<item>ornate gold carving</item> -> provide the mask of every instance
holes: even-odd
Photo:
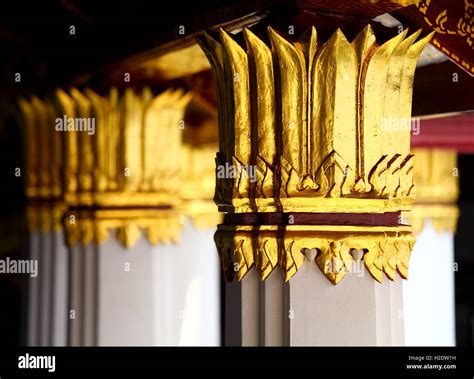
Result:
[[[415,164],[414,179],[417,190],[416,201],[411,211],[405,215],[406,219],[410,222],[414,229],[417,233],[421,232],[426,222],[429,220],[437,232],[455,232],[459,215],[459,211],[456,203],[459,195],[459,183],[457,161],[457,154],[456,150],[432,148],[417,148],[413,150],[415,157]]]
[[[119,210],[102,210],[74,211],[70,211],[66,214],[64,222],[67,244],[72,246],[79,242],[85,246],[93,242],[99,245],[104,243],[113,231],[119,242],[126,248],[131,248],[142,236],[143,232],[150,244],[155,245],[161,243],[165,244],[178,242],[182,226],[179,217],[179,213],[174,210],[140,209]]]
[[[428,221],[429,221],[437,232],[442,233],[444,232],[455,233],[457,228],[457,223],[459,216],[459,210],[456,204],[435,204],[431,205],[427,204],[421,204],[415,203],[411,211],[405,216],[412,226],[416,234],[420,233],[423,229]]]
[[[181,172],[180,162],[176,157],[180,154],[181,134],[180,125],[183,121],[185,108],[190,97],[179,90],[168,90],[154,98],[148,88],[138,93],[128,88],[120,97],[116,89],[112,89],[109,96],[101,96],[91,90],[81,93],[73,88],[69,94],[62,90],[58,90],[57,95],[64,112],[69,117],[78,114],[82,117],[95,119],[96,133],[92,134],[76,131],[67,132],[65,140],[67,155],[65,173],[65,200],[72,205],[109,207],[114,206],[139,206],[174,205],[178,198],[174,195],[178,189]]]
[[[396,271],[404,278],[408,277],[409,258],[415,239],[410,226],[383,227],[291,225],[284,227],[266,225],[257,227],[249,226],[233,226],[220,225],[215,236],[216,243],[227,280],[231,280],[235,275],[240,281],[252,267],[256,267],[262,280],[266,279],[276,266],[280,267],[286,281],[290,280],[301,267],[305,259],[305,250],[317,250],[315,257],[309,258],[314,261],[327,278],[334,284],[338,284],[350,270],[353,262],[352,250],[364,250],[364,260],[365,266],[370,273],[377,281],[382,282],[382,271],[391,280],[396,280]]]
[[[62,202],[54,202],[49,204],[45,203],[31,203],[26,206],[26,217],[27,227],[30,232],[37,231],[44,233],[52,231],[59,232],[62,230],[62,219],[67,208]]]
[[[413,156],[410,152],[410,130],[412,87],[417,58],[433,34],[418,39],[420,31],[409,35],[407,30],[382,44],[378,43],[371,27],[367,27],[350,43],[339,29],[324,43],[318,39],[316,29],[312,28],[294,42],[273,29],[268,29],[269,44],[248,29],[243,30],[246,49],[221,28],[218,40],[206,33],[198,40],[210,60],[216,78],[219,110],[219,151],[216,158],[216,201],[220,211],[235,213],[334,213],[339,215],[340,225],[260,225],[219,225],[215,239],[228,280],[232,277],[234,270],[239,281],[255,264],[263,281],[278,264],[287,281],[299,270],[306,256],[313,255],[316,263],[331,282],[336,285],[349,270],[353,250],[365,250],[364,265],[378,281],[382,281],[382,270],[393,281],[397,270],[404,279],[408,276],[408,261],[415,239],[410,226],[398,223],[390,226],[361,226],[348,223],[348,213],[364,213],[379,214],[409,210],[414,200],[413,169]],[[222,167],[233,167],[240,175],[222,178],[218,175]],[[255,167],[256,176],[242,175],[250,167]]]
[[[26,152],[26,192],[31,204],[28,210],[28,225],[30,230],[55,231],[66,212],[65,224],[68,243],[89,243],[93,240],[98,243],[105,241],[111,231],[116,230],[116,236],[124,246],[129,247],[140,237],[143,229],[152,244],[176,241],[182,224],[190,217],[199,228],[214,227],[221,219],[212,200],[214,188],[214,157],[217,145],[196,146],[183,143],[184,117],[191,95],[180,90],[168,90],[156,96],[147,88],[137,92],[129,88],[122,93],[113,87],[105,97],[89,89],[83,91],[73,88],[68,91],[58,89],[54,95],[43,100],[37,97],[19,99]],[[73,216],[74,223],[70,222],[69,216]]]
[[[218,213],[217,207],[213,201],[213,197],[215,189],[215,163],[214,159],[217,149],[217,145],[213,144],[197,146],[193,146],[189,144],[183,144],[181,151],[182,161],[183,167],[182,184],[180,188],[180,194],[182,201],[178,207],[178,210],[192,220],[195,225],[200,229],[214,229],[222,220],[222,215]]]
[[[184,182],[180,189],[182,199],[191,201],[198,198],[203,199],[208,199],[212,200],[215,189],[215,162],[214,157],[217,150],[217,145],[215,144],[200,146],[192,146],[186,143],[180,150],[183,174],[182,175]]]
[[[55,113],[53,103],[48,99],[42,100],[35,96],[29,101],[24,98],[20,98],[18,103],[23,117],[23,137],[25,154],[26,174],[26,189],[25,191],[28,198],[45,199],[59,198],[61,195],[61,172],[62,168],[61,151],[62,144],[58,134],[56,134],[54,128],[54,121]],[[48,149],[42,148],[48,145]]]
[[[414,148],[416,170],[414,172],[414,178],[417,190],[416,197],[416,203],[428,203],[432,204],[441,203],[447,204],[456,202],[459,195],[459,187],[457,159],[457,151],[449,149],[429,148]]]
[[[409,209],[414,197],[412,178],[412,156],[409,150],[409,128],[392,128],[392,124],[410,120],[412,82],[417,59],[432,34],[417,40],[420,31],[407,36],[407,30],[379,46],[369,25],[351,43],[339,29],[325,44],[318,40],[315,27],[311,29],[294,43],[271,28],[268,32],[271,46],[247,29],[243,29],[247,50],[221,29],[219,41],[206,34],[199,40],[211,62],[217,82],[219,109],[219,152],[216,159],[217,165],[231,165],[241,172],[247,167],[255,166],[258,174],[255,183],[245,174],[235,178],[217,178],[216,201],[222,211],[245,212],[312,212],[379,213]]]
[[[25,194],[29,202],[26,208],[26,219],[28,231],[39,231],[43,233],[61,230],[61,220],[66,207],[61,200],[62,188],[62,142],[60,136],[54,130],[55,107],[53,102],[49,97],[43,100],[35,96],[28,100],[22,97],[17,101],[22,117],[22,134],[25,162]]]

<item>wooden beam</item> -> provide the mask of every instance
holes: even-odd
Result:
[[[474,154],[474,112],[451,115],[443,117],[430,118],[420,120],[419,134],[411,136],[411,147],[448,148],[455,149],[461,154]]]
[[[412,116],[438,115],[456,112],[462,112],[470,110],[474,110],[474,97],[472,93],[474,86],[474,78],[467,74],[453,63],[448,61],[448,62],[421,67],[416,70],[414,83]]]

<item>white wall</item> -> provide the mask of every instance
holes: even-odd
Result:
[[[437,233],[433,228],[431,223],[427,223],[423,231],[419,234],[410,260],[409,279],[403,282],[404,295],[405,341],[406,346],[455,346],[455,325],[454,272],[453,268],[454,260],[454,236],[450,233]]]

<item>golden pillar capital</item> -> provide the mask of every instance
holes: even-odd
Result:
[[[459,194],[459,174],[457,164],[457,151],[452,149],[428,148],[418,148],[413,149],[415,156],[415,164],[414,179],[417,190],[416,193],[416,200],[411,211],[405,215],[417,233],[422,231],[427,221],[431,222],[436,231],[441,232],[455,232],[459,215],[459,210],[457,205],[457,201]]]
[[[29,231],[39,231],[43,233],[46,233],[50,231],[59,232],[62,230],[62,219],[67,208],[63,202],[28,202],[26,209],[26,217],[27,227]]]
[[[320,41],[314,26],[295,41],[272,29],[268,28],[268,36],[258,36],[248,29],[243,30],[244,44],[221,29],[216,37],[206,33],[198,40],[210,60],[217,84],[219,115],[219,150],[216,160],[216,201],[220,210],[235,215],[220,226],[215,238],[226,271],[236,272],[239,279],[254,265],[258,266],[263,280],[276,265],[280,265],[287,281],[296,273],[304,256],[305,249],[316,249],[317,255],[313,258],[324,273],[335,284],[349,271],[346,263],[352,259],[350,253],[354,249],[365,251],[364,261],[369,270],[378,281],[383,270],[391,280],[395,270],[407,277],[408,259],[414,240],[410,227],[400,224],[400,212],[409,210],[414,200],[413,169],[413,155],[410,151],[410,135],[412,84],[417,58],[433,34],[421,37],[419,31],[408,35],[407,30],[383,43],[379,43],[371,27],[367,26],[351,43],[339,29],[326,41]],[[283,214],[278,222],[271,216],[261,216],[252,224],[246,214]],[[329,261],[335,262],[331,272],[326,269]]]
[[[75,206],[113,207],[153,207],[163,205],[171,206],[179,200],[174,194],[179,187],[181,172],[180,162],[176,158],[179,154],[181,139],[180,123],[184,122],[184,111],[190,96],[179,90],[169,90],[155,96],[147,89],[136,91],[128,88],[121,94],[114,87],[107,96],[102,96],[89,89],[81,92],[73,88],[69,93],[62,90],[57,91],[58,100],[68,120],[61,124],[83,120],[88,126],[83,130],[73,129],[64,130],[65,156],[64,168],[65,178],[64,196],[68,204]]]
[[[128,88],[121,92],[113,87],[107,95],[101,95],[90,89],[80,90],[73,88],[67,91],[60,89],[43,100],[35,96],[30,99],[21,98],[18,103],[22,114],[25,146],[26,180],[26,193],[30,203],[27,214],[30,230],[56,230],[61,219],[64,223],[67,242],[71,245],[75,243],[104,242],[111,232],[116,232],[116,236],[124,246],[131,247],[144,232],[151,244],[177,242],[182,224],[178,207],[181,202],[180,192],[183,172],[181,159],[182,137],[185,109],[192,95],[181,90],[167,90],[155,96],[149,88],[138,91]]]
[[[217,208],[213,200],[215,188],[215,165],[214,158],[218,148],[216,143],[206,144],[197,146],[185,143],[181,149],[181,157],[183,165],[183,179],[181,187],[180,194],[182,201],[178,208],[182,214],[190,218],[198,229],[209,229],[213,228],[222,221],[222,215],[218,213]]]
[[[179,213],[173,209],[161,209],[157,208],[141,209],[134,208],[126,209],[120,209],[77,210],[71,210],[65,214],[64,223],[66,234],[66,242],[70,247],[80,242],[84,247],[93,242],[97,245],[103,244],[110,236],[115,237],[125,248],[131,248],[141,238],[144,233],[148,241],[151,245],[174,243],[178,243],[182,225],[180,222]]]
[[[61,199],[62,193],[62,175],[61,171],[62,167],[62,143],[61,136],[54,132],[54,126],[56,114],[54,104],[50,98],[42,99],[34,95],[31,99],[19,98],[18,104],[22,118],[22,137],[24,154],[25,172],[25,192],[28,199],[38,201],[48,201]]]
[[[148,87],[138,92],[128,87],[121,93],[113,87],[108,95],[102,96],[89,89],[82,92],[73,89],[68,93],[58,89],[57,96],[65,114],[93,120],[96,130],[92,133],[76,130],[65,134],[65,153],[69,156],[65,163],[65,198],[71,208],[65,218],[66,237],[69,244],[80,242],[85,245],[92,241],[101,245],[113,231],[117,239],[127,248],[133,246],[143,233],[151,244],[177,242],[181,225],[176,207],[181,200],[176,194],[180,187],[182,168],[178,157],[180,152],[184,114],[190,95],[181,90],[168,90],[155,96]]]
[[[21,117],[21,130],[24,160],[24,178],[25,192],[28,202],[26,208],[26,223],[29,231],[37,231],[44,233],[61,230],[61,223],[64,212],[67,208],[62,199],[62,142],[60,136],[54,133],[55,106],[50,98],[42,99],[34,95],[29,100],[21,96],[18,100],[18,105]]]

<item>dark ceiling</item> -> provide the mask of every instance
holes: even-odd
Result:
[[[310,11],[310,24],[352,25],[355,30],[376,15],[399,8],[388,0],[375,5],[373,0],[285,0],[205,0],[189,4],[173,1],[169,2],[137,0],[47,0],[26,2],[22,0],[3,2],[0,17],[0,87],[1,99],[13,99],[18,95],[43,94],[59,86],[64,87],[98,82],[104,78],[110,67],[133,55],[194,34],[204,29],[240,18],[256,12],[261,16],[265,15],[274,24],[286,25],[294,21],[304,26],[308,21],[303,8]],[[443,112],[473,109],[474,98],[468,96],[459,104],[459,96],[452,96],[453,92],[462,93],[474,84],[474,78],[463,75],[455,89],[449,81],[453,73],[462,71],[451,62],[447,62],[437,68],[425,67],[420,75],[416,75],[414,94],[414,115],[438,113],[441,105]],[[21,73],[21,83],[15,82],[15,73]],[[185,27],[185,36],[178,33],[181,25]],[[75,35],[70,34],[70,26],[75,26]],[[196,80],[192,80],[192,86],[196,87]],[[324,37],[324,30],[317,32]],[[440,80],[440,69],[444,74]]]
[[[69,81],[76,76],[85,72],[94,72],[97,68],[145,49],[182,37],[179,32],[178,26],[183,25],[187,35],[207,26],[214,18],[224,21],[253,12],[260,6],[264,8],[270,2],[262,1],[245,2],[242,7],[238,7],[235,1],[215,0],[194,2],[189,7],[180,2],[169,2],[134,0],[103,1],[79,0],[44,0],[27,2],[23,1],[10,1],[2,3],[0,18],[0,38],[1,52],[0,69],[2,85],[1,90],[13,94],[30,89],[47,89]],[[17,72],[21,73],[21,83],[15,83],[14,76]],[[75,35],[70,34],[70,25],[75,26]]]
[[[14,96],[20,93],[30,92],[41,93],[57,86],[70,84],[75,78],[86,73],[94,73],[112,63],[136,53],[183,37],[179,32],[179,26],[185,26],[185,36],[217,24],[228,22],[255,12],[263,14],[271,10],[287,21],[302,8],[313,10],[317,9],[324,14],[335,9],[352,23],[356,20],[369,19],[373,16],[398,7],[387,0],[380,5],[368,0],[351,1],[349,8],[347,0],[242,0],[238,1],[224,0],[203,0],[190,3],[135,0],[47,0],[27,2],[20,0],[3,2],[0,17],[0,43],[1,47],[0,74],[0,91]],[[21,84],[14,81],[15,73],[21,73]],[[70,34],[70,26],[75,26],[75,35]]]

